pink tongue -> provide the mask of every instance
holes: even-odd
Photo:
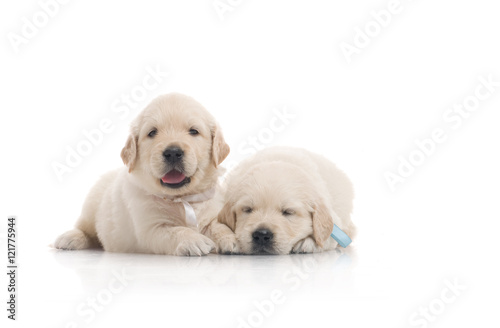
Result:
[[[169,172],[161,179],[164,183],[171,184],[176,184],[182,182],[186,177],[184,174],[176,170],[173,170]]]

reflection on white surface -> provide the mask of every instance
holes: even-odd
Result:
[[[252,256],[212,255],[201,257],[182,257],[140,254],[121,254],[104,252],[100,250],[66,251],[31,247],[20,249],[18,321],[11,327],[124,327],[133,326],[156,327],[300,327],[329,325],[347,327],[412,327],[426,320],[430,327],[464,327],[478,320],[483,323],[490,322],[488,314],[498,306],[488,295],[500,289],[496,280],[498,269],[487,252],[479,252],[461,242],[463,225],[458,227],[455,234],[446,236],[447,244],[431,243],[431,233],[415,247],[411,246],[420,239],[394,233],[381,240],[384,232],[376,222],[367,222],[367,228],[361,231],[354,245],[345,250],[313,254],[300,254],[277,256]],[[432,321],[420,315],[422,307],[432,315]],[[449,286],[457,281],[460,286],[456,295]],[[494,247],[495,241],[490,235],[484,242]],[[445,289],[449,290],[443,299],[441,292]],[[477,313],[485,315],[478,319]],[[448,302],[454,294],[453,302]]]
[[[353,270],[356,256],[354,250],[341,250],[315,254],[298,254],[282,256],[243,256],[212,255],[201,257],[181,257],[140,254],[125,254],[104,252],[100,250],[64,251],[51,249],[47,252],[38,254],[36,258],[51,267],[51,271],[39,270],[39,278],[23,284],[26,289],[31,289],[29,299],[23,299],[23,308],[30,316],[19,315],[25,323],[33,324],[43,322],[45,327],[108,327],[117,325],[142,324],[148,322],[154,325],[160,317],[175,323],[185,322],[186,326],[199,325],[208,327],[269,326],[274,321],[286,318],[287,309],[298,301],[303,309],[309,308],[322,297],[338,294],[347,295],[352,293]],[[56,309],[57,315],[50,309]]]
[[[212,254],[201,257],[182,257],[141,254],[125,254],[104,252],[100,250],[68,251],[52,250],[51,253],[57,263],[74,271],[81,280],[84,291],[90,290],[103,281],[113,272],[120,272],[124,270],[132,282],[133,288],[161,292],[158,286],[179,288],[196,286],[200,288],[220,287],[230,285],[239,288],[245,288],[255,286],[275,286],[281,284],[294,274],[300,277],[319,274],[324,275],[324,279],[334,281],[337,273],[341,273],[352,268],[353,260],[353,251],[340,250],[330,252],[311,254],[295,254],[287,256],[229,256]]]

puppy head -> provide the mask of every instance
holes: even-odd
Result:
[[[131,133],[121,153],[122,160],[128,167],[136,183],[152,194],[169,195],[175,196],[200,192],[212,186],[218,178],[217,167],[225,159],[229,152],[229,147],[224,140],[223,135],[213,117],[200,104],[190,97],[179,94],[168,94],[155,99],[145,108],[133,122],[131,128]]]
[[[230,177],[226,198],[226,202],[218,217],[219,222],[226,224],[235,232],[240,251],[245,254],[289,254],[293,246],[300,240],[312,235],[318,245],[322,246],[329,236],[333,229],[332,212],[328,207],[326,202],[315,187],[316,181],[312,181],[306,171],[292,164],[284,162],[269,162],[252,166],[247,172],[240,175]]]

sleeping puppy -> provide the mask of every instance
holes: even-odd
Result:
[[[228,177],[226,181],[225,204],[218,216],[218,223],[212,225],[213,238],[217,243],[221,253],[270,254],[308,253],[334,249],[338,244],[330,235],[335,224],[353,239],[355,228],[350,218],[354,193],[352,185],[347,176],[328,160],[321,156],[299,148],[273,147],[259,152],[239,165]]]
[[[200,233],[216,216],[222,205],[214,196],[218,178],[221,174],[219,165],[229,153],[229,147],[225,142],[221,132],[213,117],[200,104],[190,97],[179,94],[168,94],[157,98],[143,110],[131,124],[131,132],[121,153],[122,159],[126,167],[105,174],[91,190],[84,204],[83,209],[74,229],[67,232],[58,237],[53,246],[62,249],[82,249],[102,245],[106,251],[117,252],[133,252],[180,255],[202,255],[208,253],[215,248],[214,242]]]

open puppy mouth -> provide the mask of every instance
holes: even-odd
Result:
[[[191,182],[191,178],[190,177],[186,177],[183,173],[174,169],[165,174],[160,180],[161,185],[164,186],[171,188],[179,188]]]

